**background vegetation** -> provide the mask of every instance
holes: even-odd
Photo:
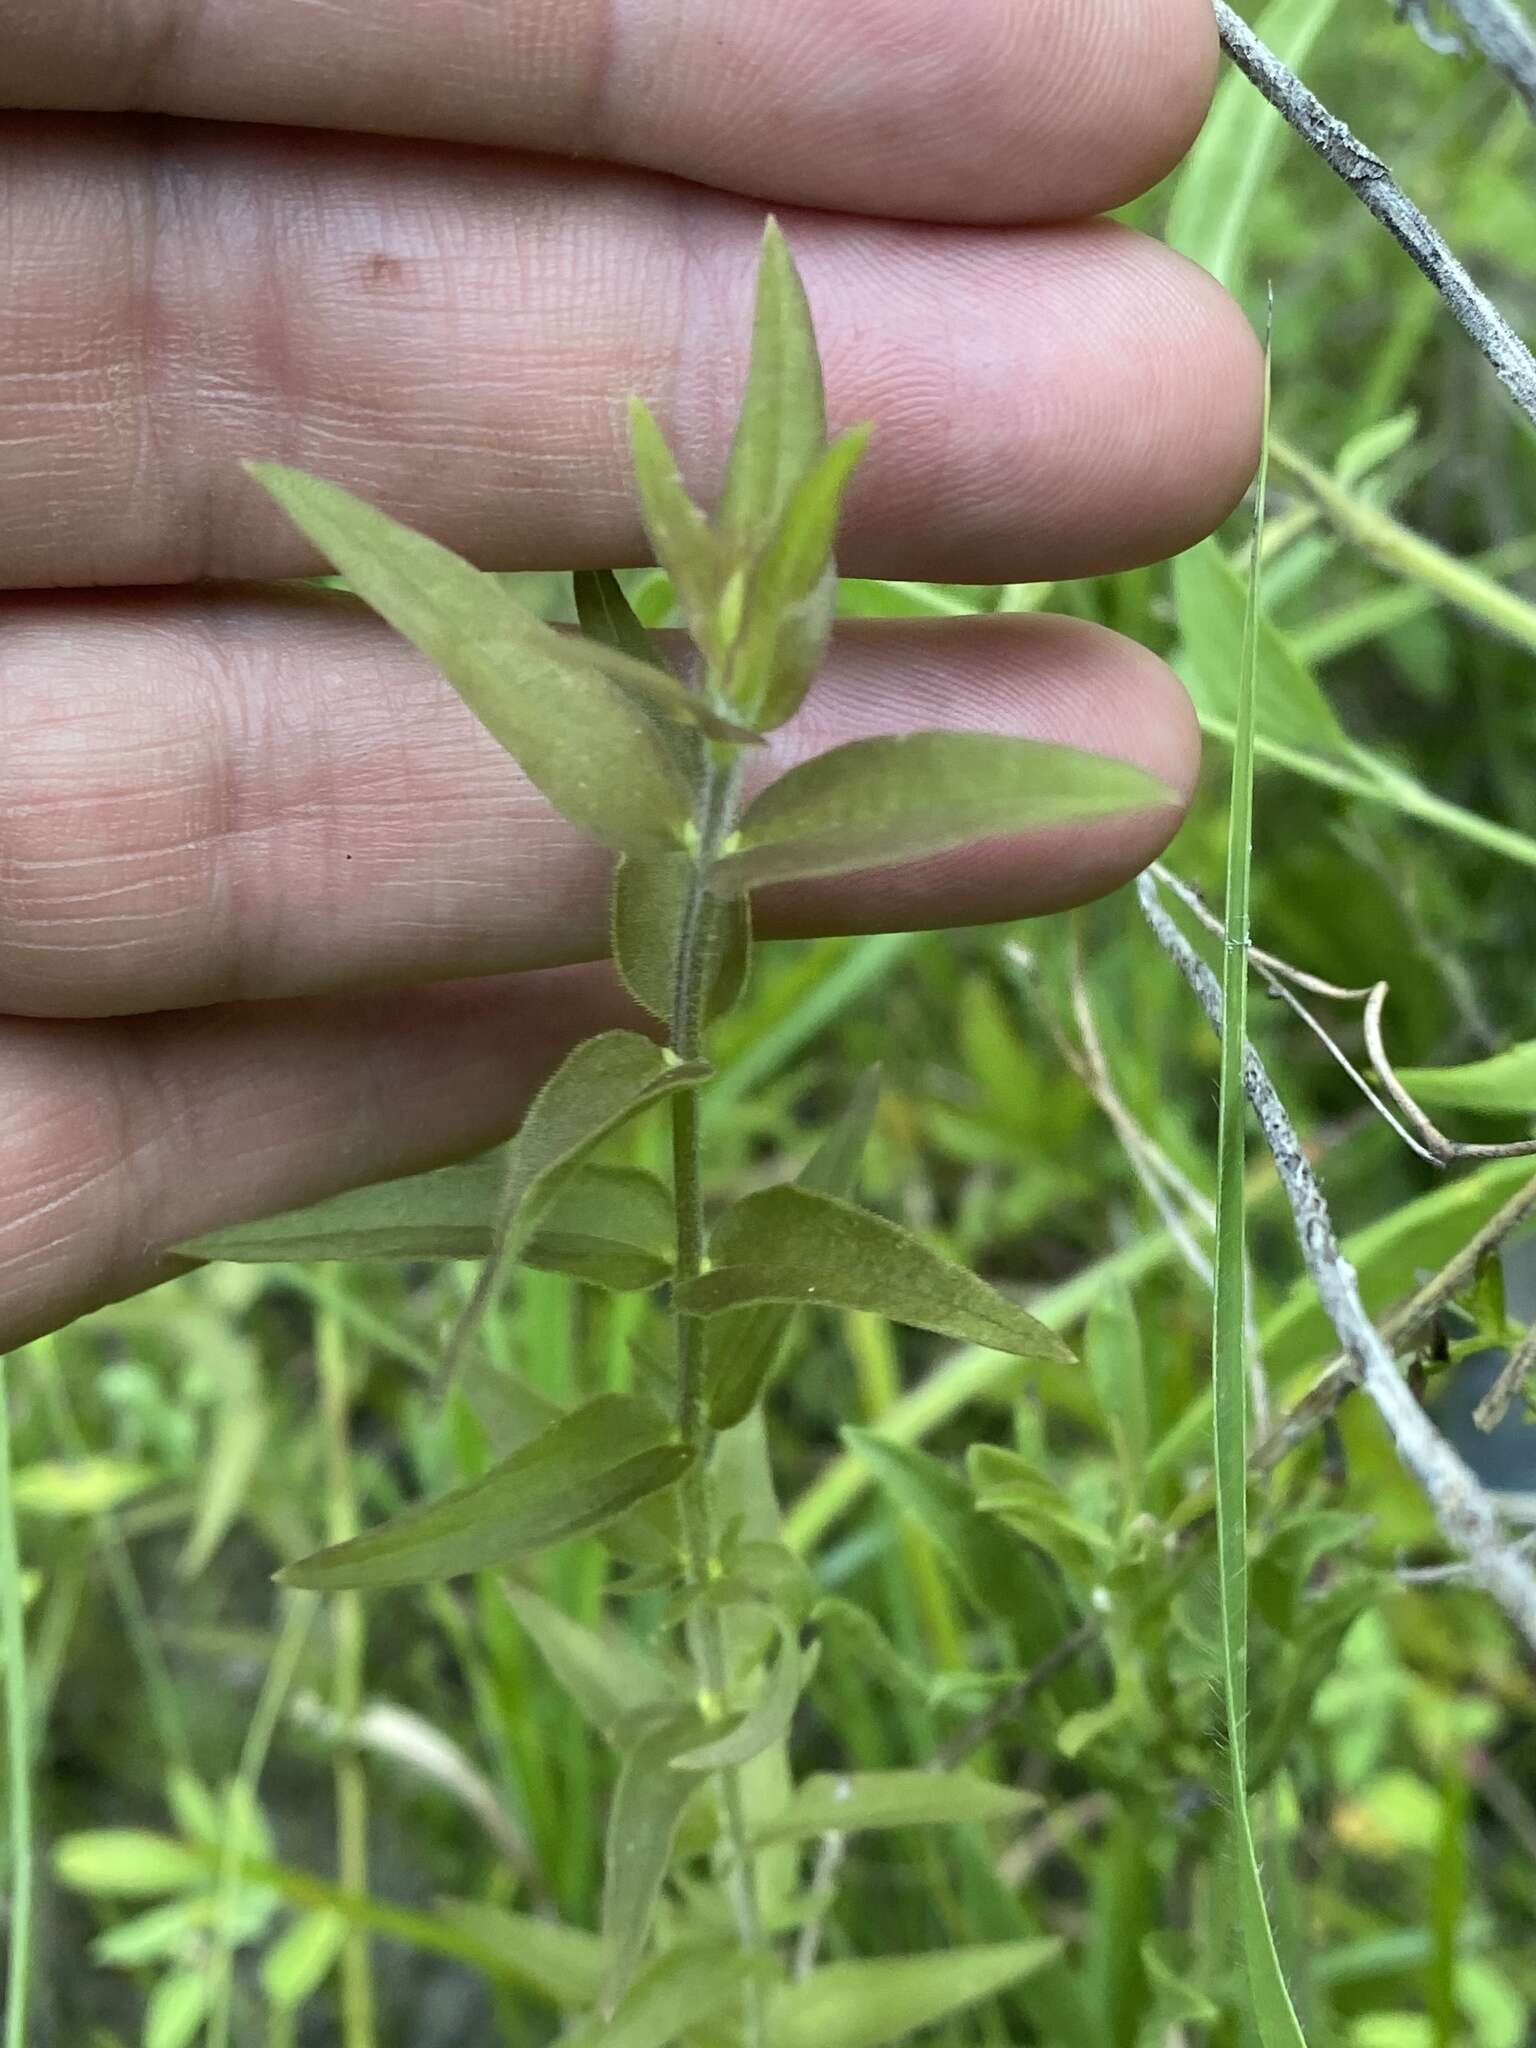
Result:
[[[1209,1556],[1175,1572],[1164,1540],[1208,1477],[1209,1294],[1177,1239],[1210,1245],[1200,1201],[1214,1192],[1216,1042],[1125,894],[1073,922],[763,948],[747,999],[716,1034],[714,1185],[741,1192],[797,1169],[867,1067],[884,1067],[862,1196],[1025,1297],[1087,1354],[1088,1369],[1023,1367],[854,1317],[813,1319],[768,1409],[772,1460],[821,1620],[822,1656],[793,1736],[798,1771],[910,1767],[974,1744],[973,1769],[1039,1797],[1010,1820],[858,1836],[819,1856],[820,1954],[832,1959],[1063,1936],[1063,1960],[936,2026],[935,2043],[1244,2041]],[[511,1942],[500,1909],[595,1925],[612,1764],[494,1579],[319,1605],[271,1584],[277,1564],[483,1467],[485,1435],[462,1402],[437,1413],[424,1374],[474,1275],[469,1266],[212,1267],[32,1347],[9,1367],[29,1621],[41,1877],[37,2043],[184,2047],[217,2007],[219,1886],[236,1898],[235,2042],[541,2043],[591,1985],[580,1939]],[[1536,471],[1529,434],[1416,272],[1334,181],[1233,80],[1184,180],[1134,210],[1229,276],[1256,309],[1274,280],[1275,424],[1253,897],[1255,939],[1331,980],[1394,983],[1388,1029],[1405,1065],[1454,1064],[1536,1036],[1529,963],[1536,952]],[[1311,2042],[1361,2048],[1520,2048],[1536,1996],[1536,1684],[1502,1617],[1475,1591],[1402,1573],[1442,1559],[1429,1516],[1364,1404],[1348,1404],[1255,1498],[1251,1776],[1269,1788],[1266,1867],[1280,1946]],[[1522,332],[1536,332],[1536,125],[1485,67],[1432,54],[1376,0],[1279,0],[1268,20],[1321,93],[1380,150]],[[1410,1156],[1295,1017],[1257,1001],[1252,1023],[1321,1167],[1376,1307],[1450,1255],[1528,1174],[1519,1163],[1441,1174]],[[1212,727],[1206,791],[1169,862],[1219,901],[1243,535],[1175,565],[1054,589],[847,585],[850,612],[1046,606],[1104,620],[1177,660]],[[628,1384],[635,1301],[530,1271],[512,1280],[486,1331],[489,1353],[556,1398]],[[1275,1397],[1305,1388],[1333,1353],[1265,1164],[1250,1182],[1260,1348]],[[1520,1411],[1484,1445],[1466,1421],[1467,1352],[1511,1334],[1523,1259],[1514,1247],[1507,1304],[1486,1275],[1428,1389],[1501,1486],[1536,1494],[1536,1432]],[[964,1454],[979,1441],[1024,1451],[1050,1483],[1004,1518],[975,1508]],[[1102,1640],[982,1739],[976,1723],[1078,1616],[1102,1624]],[[583,1542],[527,1574],[532,1592],[596,1625],[608,1560]],[[1522,1077],[1445,1116],[1477,1138],[1525,1136],[1536,1113],[1536,1059]],[[1127,1120],[1189,1179],[1172,1234],[1126,1154]],[[642,1121],[612,1156],[664,1168],[664,1132]],[[643,1598],[607,1607],[615,1642],[656,1622]],[[659,617],[667,592],[638,576],[631,594]],[[357,1747],[337,1740],[364,1699]]]

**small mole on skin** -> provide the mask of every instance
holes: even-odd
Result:
[[[399,258],[378,250],[368,257],[363,267],[364,282],[372,289],[397,284],[404,278],[404,264]]]

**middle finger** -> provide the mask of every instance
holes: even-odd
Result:
[[[650,175],[448,147],[177,123],[15,116],[0,123],[0,213],[8,227],[7,286],[0,309],[0,578],[12,586],[283,576],[317,565],[238,468],[241,456],[270,455],[348,483],[490,567],[514,568],[640,561],[646,552],[630,501],[622,397],[637,388],[655,401],[696,487],[708,493],[723,458],[741,372],[760,211],[754,204]],[[991,580],[1096,573],[1172,552],[1210,528],[1241,492],[1252,465],[1256,420],[1255,345],[1237,309],[1204,274],[1151,242],[1101,223],[1042,229],[933,227],[793,213],[785,221],[816,306],[835,420],[874,419],[877,441],[851,503],[844,564],[852,572]]]

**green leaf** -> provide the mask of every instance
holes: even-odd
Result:
[[[631,456],[643,520],[658,564],[666,571],[691,634],[707,661],[718,667],[728,644],[720,611],[732,568],[730,555],[689,494],[679,474],[676,459],[652,413],[642,399],[633,396],[629,407]]]
[[[211,1443],[199,1468],[192,1524],[177,1563],[178,1574],[186,1581],[201,1575],[242,1511],[260,1465],[270,1429],[270,1415],[265,1401],[256,1389],[234,1389],[221,1403]]]
[[[801,1649],[796,1629],[781,1615],[773,1615],[779,1637],[779,1652],[770,1668],[758,1700],[729,1727],[670,1759],[672,1770],[696,1774],[742,1767],[787,1736],[802,1693],[814,1666],[815,1652],[808,1656]]]
[[[1287,133],[1280,115],[1257,100],[1248,81],[1233,69],[1221,81],[1209,119],[1188,158],[1176,188],[1167,231],[1170,245],[1202,265],[1238,296],[1242,295],[1246,271],[1248,217],[1255,199],[1271,174],[1277,152]],[[1302,66],[1313,44],[1333,12],[1338,0],[1274,0],[1254,26],[1262,39],[1293,71]]]
[[[622,858],[615,872],[612,917],[614,956],[624,982],[636,1000],[661,1020],[670,1020],[675,999],[673,968],[694,865],[686,854]],[[751,919],[748,898],[741,893],[726,897],[712,894],[701,907],[699,943],[715,961],[705,1013],[707,1021],[728,1011],[740,996],[751,962]]]
[[[249,470],[365,600],[429,658],[555,807],[594,837],[621,850],[657,851],[680,843],[692,812],[689,793],[641,714],[609,679],[624,659],[592,643],[561,635],[522,609],[503,587],[451,552],[334,485],[274,465],[250,463]],[[648,688],[687,698],[675,679],[661,678]]]
[[[814,465],[826,445],[827,427],[823,380],[812,317],[806,293],[787,243],[775,220],[765,226],[757,276],[755,313],[750,367],[720,502],[718,526],[728,545],[756,553],[775,533],[792,492]]]
[[[673,1203],[670,1188],[656,1175],[639,1168],[587,1162],[562,1179],[521,1255],[523,1263],[542,1270],[561,1272],[616,1292],[652,1289],[670,1276],[675,1260]]]
[[[1243,666],[1246,603],[1243,584],[1213,539],[1180,556],[1173,565],[1174,599],[1188,659],[1183,672],[1201,716],[1230,721],[1237,713],[1238,682]],[[1258,673],[1262,683],[1257,728],[1265,739],[1290,747],[1337,754],[1350,752],[1350,745],[1321,688],[1280,629],[1260,613],[1257,625]]]
[[[565,1417],[475,1482],[405,1511],[380,1527],[286,1568],[279,1576],[283,1584],[321,1591],[426,1583],[503,1565],[602,1526],[638,1501],[674,1483],[691,1461],[692,1452],[672,1439],[671,1424],[651,1404],[628,1396],[604,1395]]]
[[[60,1839],[53,1852],[54,1871],[60,1882],[71,1889],[99,1897],[151,1897],[207,1884],[208,1865],[198,1852],[173,1838],[135,1829],[105,1829],[72,1833]]]
[[[503,1959],[503,1972],[519,1980],[551,2006],[566,2011],[580,2011],[594,2004],[602,1984],[602,1943],[588,1930],[568,1926],[546,1917],[515,1913],[481,1902],[440,1899],[436,1904],[443,1921],[460,1931],[490,1955]]]
[[[837,439],[793,490],[774,536],[749,573],[740,628],[729,657],[724,693],[760,730],[772,730],[797,712],[823,661],[838,606],[833,546],[846,492],[869,443],[870,429],[862,426]]]
[[[210,1893],[204,1892],[179,1898],[117,1922],[97,1935],[89,1944],[90,1961],[105,1968],[138,1970],[153,1965],[181,1962],[206,1950],[209,1931],[218,1918],[218,1901]]]
[[[753,1409],[771,1378],[796,1312],[779,1304],[761,1304],[751,1308],[727,1311],[712,1318],[706,1331],[706,1385],[711,1426],[717,1430],[731,1429]],[[843,1112],[797,1176],[797,1183],[810,1191],[835,1196],[851,1196],[878,1106],[882,1076],[877,1066],[862,1076]]]
[[[605,1137],[643,1110],[680,1088],[699,1085],[711,1071],[705,1062],[684,1062],[637,1033],[611,1030],[575,1047],[537,1096],[506,1152],[506,1175],[493,1233],[493,1246],[473,1294],[447,1346],[443,1376],[450,1384],[492,1297],[504,1262],[523,1257],[565,1176]]]
[[[560,2048],[664,2048],[694,2028],[719,2019],[737,2003],[748,1980],[763,1970],[763,1963],[734,1945],[719,1944],[675,1949],[646,1967],[610,2018],[593,2013],[561,2037]]]
[[[836,1654],[845,1656],[896,1699],[927,1707],[932,1704],[930,1681],[918,1668],[901,1657],[879,1624],[862,1605],[836,1596],[825,1596],[817,1602],[809,1615],[824,1641],[830,1640]]]
[[[214,1984],[211,1972],[199,1966],[165,1975],[154,1984],[146,2004],[142,2040],[143,2048],[189,2048],[213,2004]]]
[[[688,1312],[710,1315],[760,1301],[867,1310],[959,1341],[979,1343],[1023,1357],[1067,1363],[1073,1355],[1058,1337],[1003,1295],[899,1225],[843,1201],[796,1186],[782,1186],[749,1195],[724,1214],[711,1243],[712,1269],[679,1290],[679,1299]]]
[[[674,1758],[697,1745],[709,1730],[696,1711],[660,1708],[637,1716],[623,1758],[609,1814],[602,1913],[605,1964],[601,2004],[605,2015],[612,2015],[632,1983],[645,1944],[682,1815],[695,1789],[695,1779],[670,1767]]]
[[[573,594],[579,627],[586,637],[649,667],[665,667],[659,644],[637,616],[612,570],[576,571],[573,576]]]
[[[1064,1491],[1036,1463],[1002,1446],[974,1445],[966,1459],[978,1509],[997,1516],[1080,1580],[1093,1580],[1110,1565],[1116,1547],[1108,1534],[1076,1512]]]
[[[319,1989],[334,1968],[349,1935],[344,1917],[326,1909],[298,1916],[266,1951],[261,1966],[261,1983],[268,2003],[284,2013],[296,2013]]]
[[[174,1248],[185,1257],[246,1263],[366,1259],[471,1258],[484,1256],[490,1248],[494,1216],[507,1171],[503,1152],[485,1158],[358,1188],[300,1209],[204,1235]]]
[[[1007,1991],[1058,1959],[1063,1945],[1055,1939],[1035,1939],[991,1946],[955,1947],[934,1953],[828,1964],[782,1992],[772,2009],[768,2048],[881,2048]]]
[[[534,1641],[554,1677],[587,1721],[603,1735],[612,1740],[635,1709],[677,1702],[677,1688],[666,1671],[650,1659],[625,1635],[589,1628],[526,1587],[509,1582],[503,1587],[509,1604]]]
[[[916,859],[983,839],[1122,812],[1174,806],[1179,800],[1167,786],[1133,766],[1059,745],[1002,735],[957,731],[920,733],[853,741],[792,768],[751,802],[716,871],[722,885],[738,889]]]
[[[1426,1106],[1456,1108],[1487,1115],[1536,1116],[1536,1041],[1526,1041],[1480,1061],[1449,1068],[1414,1068],[1399,1070],[1399,1079],[1414,1098]]]
[[[632,607],[616,576],[609,570],[575,572],[572,581],[578,624],[587,639],[653,671],[670,672],[661,648]],[[699,735],[677,721],[674,715],[644,694],[631,689],[631,699],[648,719],[661,748],[691,790],[699,788],[702,766]],[[757,743],[757,735],[742,728],[733,728],[728,735],[721,730],[726,724],[707,713],[716,735]],[[703,700],[691,696],[692,703],[704,714]]]
[[[185,1256],[243,1262],[448,1258],[486,1257],[493,1248],[496,1215],[508,1174],[505,1151],[481,1159],[359,1189],[257,1223],[235,1226],[176,1247]],[[523,1263],[545,1270],[563,1271],[619,1291],[653,1287],[668,1276],[673,1260],[670,1192],[660,1178],[635,1168],[584,1163],[558,1182],[536,1231],[522,1252]]]
[[[799,1784],[783,1811],[759,1831],[759,1841],[799,1840],[823,1835],[933,1825],[980,1825],[1016,1820],[1042,1803],[1035,1793],[993,1783],[969,1773],[928,1770],[893,1770],[814,1775]]]
[[[1036,1550],[1010,1529],[977,1508],[970,1486],[944,1463],[918,1448],[885,1439],[873,1431],[849,1428],[842,1431],[845,1443],[899,1510],[910,1515],[931,1538],[957,1582],[980,1614],[1006,1620],[1024,1658],[1031,1664],[1050,1653],[1076,1623],[1055,1575]],[[1076,1696],[1082,1682],[1069,1672],[1062,1688]]]

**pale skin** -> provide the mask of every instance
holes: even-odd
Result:
[[[0,982],[0,1347],[176,1271],[166,1247],[205,1230],[468,1153],[503,1136],[556,1058],[587,1029],[630,1019],[601,954],[605,861],[547,808],[412,649],[351,606],[271,587],[320,567],[238,466],[246,455],[329,475],[494,569],[640,563],[645,551],[628,490],[623,399],[646,394],[702,493],[718,475],[743,364],[755,251],[766,205],[779,212],[817,309],[834,424],[877,423],[841,549],[849,573],[987,581],[1079,576],[1162,558],[1207,533],[1242,495],[1255,461],[1262,364],[1244,319],[1208,278],[1150,242],[1093,221],[1171,169],[1198,129],[1217,71],[1209,0],[308,0],[8,0],[0,20],[0,460]],[[1054,738],[1135,760],[1187,793],[1199,739],[1178,682],[1144,649],[1082,624],[1039,617],[845,630],[808,712],[780,737],[779,762],[864,733],[939,724]],[[1129,879],[1177,827],[1174,807],[764,899],[768,935],[978,922],[1083,902]]]

